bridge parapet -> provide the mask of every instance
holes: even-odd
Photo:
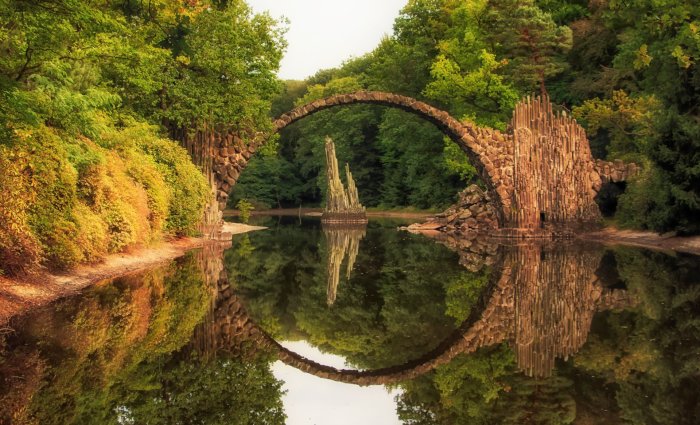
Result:
[[[597,159],[594,165],[596,171],[601,179],[602,183],[627,181],[631,178],[637,175],[640,171],[639,167],[633,163],[626,163],[620,160],[616,160],[611,162]]]

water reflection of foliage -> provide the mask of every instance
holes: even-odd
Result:
[[[269,368],[270,361],[264,357],[248,358],[244,361],[240,358],[217,358],[201,360],[194,356],[185,356],[181,359],[174,357],[164,364],[157,362],[148,365],[146,371],[158,376],[158,383],[156,387],[144,388],[136,392],[116,409],[120,414],[122,423],[175,424],[283,424],[285,419],[281,398],[281,382],[275,379]]]
[[[618,249],[616,254],[620,275],[628,287],[644,303],[636,314],[610,314],[602,316],[594,339],[574,362],[583,369],[600,375],[606,382],[616,384],[615,396],[622,418],[630,423],[659,424],[700,424],[700,374],[700,301],[700,261],[697,257],[683,256],[674,257],[659,253],[629,249]]]
[[[193,357],[176,354],[189,340],[196,325],[203,319],[211,303],[211,293],[204,281],[202,266],[192,254],[171,265],[99,285],[77,298],[66,300],[16,323],[20,333],[9,340],[11,347],[0,359],[0,423],[116,423],[131,416],[131,423],[194,423],[192,415],[208,412],[208,423],[223,423],[227,410],[259,406],[263,401],[271,407],[257,410],[270,417],[270,423],[281,423],[280,416],[280,389],[269,370],[269,358],[244,362],[240,359],[216,360],[204,363]],[[252,412],[249,417],[241,416],[239,423],[259,423]],[[191,394],[200,394],[184,403],[182,394]]]
[[[441,246],[419,236],[379,229],[377,223],[370,223],[351,278],[342,283],[333,306],[329,308],[326,302],[326,258],[328,247],[318,227],[306,224],[300,227],[280,226],[250,236],[257,252],[266,254],[240,258],[230,249],[227,259],[228,275],[246,302],[246,307],[257,323],[277,338],[289,340],[303,338],[324,350],[345,356],[352,365],[369,368],[399,364],[423,354],[444,339],[467,314],[488,275],[488,269],[474,275],[458,265],[456,254]]]
[[[511,351],[506,345],[482,349],[470,356],[459,356],[453,362],[415,380],[403,384],[404,392],[398,399],[400,417],[408,424],[444,424],[463,423],[486,424],[564,424],[569,423],[606,424],[621,423],[644,424],[697,424],[700,419],[700,359],[697,355],[700,344],[700,284],[700,262],[697,257],[677,257],[633,249],[617,249],[615,253],[620,279],[641,303],[636,310],[601,313],[595,318],[588,341],[572,361],[561,364],[551,378],[538,380],[525,377],[517,371]]]

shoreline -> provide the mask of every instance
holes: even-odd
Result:
[[[581,240],[597,242],[607,245],[623,245],[655,250],[672,251],[696,255],[700,256],[700,236],[666,236],[647,231],[631,230],[618,229],[614,227],[608,227],[600,230],[586,233],[577,237]]]
[[[222,229],[222,239],[210,239],[198,237],[186,237],[163,241],[156,244],[126,252],[108,255],[100,262],[93,264],[82,264],[67,272],[54,274],[46,272],[16,279],[0,276],[0,327],[4,325],[13,317],[48,304],[61,298],[79,293],[83,289],[103,280],[115,278],[146,270],[184,255],[191,250],[214,244],[229,243],[233,235],[264,229],[264,227],[252,226],[240,223],[225,223]]]
[[[251,210],[251,216],[292,216],[313,217],[320,217],[323,211],[323,208],[302,208],[301,210],[297,208],[283,208],[281,209]],[[420,219],[426,218],[434,215],[438,212],[404,211],[374,211],[368,210],[366,213],[367,217],[384,218],[397,218]],[[239,215],[238,210],[228,209],[223,212],[223,217],[235,217]]]

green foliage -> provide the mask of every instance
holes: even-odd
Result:
[[[428,97],[434,99],[454,105],[451,109],[457,111],[467,119],[473,120],[480,124],[503,129],[518,98],[516,90],[505,82],[503,77],[496,72],[506,64],[505,60],[497,62],[494,55],[482,49],[479,64],[473,69],[467,69],[463,71],[458,63],[444,55],[439,55],[432,68],[431,74],[434,80],[426,86],[425,93]]]
[[[507,59],[512,80],[527,90],[531,90],[538,85],[541,93],[546,93],[545,83],[547,79],[559,74],[568,68],[566,54],[572,45],[572,30],[567,26],[560,26],[555,23],[551,15],[538,7],[530,0],[499,0],[490,2],[491,7],[486,15],[486,25],[489,30],[489,38],[496,43],[495,49]]]
[[[454,188],[458,186],[459,176],[447,173],[447,163],[443,155],[445,150],[444,136],[432,125],[416,117],[408,116],[403,112],[395,110],[388,110],[383,115],[377,138],[382,151],[381,161],[387,175],[381,188],[383,206],[412,205],[422,209],[437,206],[445,206],[451,203],[454,195]]]
[[[614,91],[611,98],[603,99],[596,98],[587,100],[581,105],[573,109],[573,115],[581,124],[585,126],[593,148],[604,147],[607,151],[601,156],[613,159],[624,159],[634,161],[643,161],[649,140],[656,137],[653,118],[659,113],[660,105],[654,96],[646,96],[638,98],[632,98],[622,90]]]
[[[236,126],[253,124],[261,128],[269,126],[268,112],[272,95],[278,91],[278,83],[275,73],[279,65],[285,45],[283,38],[284,31],[268,14],[253,14],[249,6],[242,0],[231,0],[210,8],[202,4],[202,10],[195,13],[188,19],[181,17],[176,27],[171,27],[168,41],[174,58],[168,65],[165,96],[161,99],[165,107],[162,116],[172,122],[182,125],[206,123],[216,125]]]
[[[40,261],[51,268],[66,268],[80,262],[99,260],[104,254],[142,245],[166,235],[188,235],[196,232],[197,225],[212,190],[182,148],[162,137],[163,127],[231,126],[265,128],[269,123],[268,112],[272,97],[279,87],[275,75],[284,46],[282,26],[266,14],[255,15],[243,1],[204,1],[181,3],[165,0],[147,3],[105,1],[88,3],[74,0],[38,1],[4,0],[0,9],[0,46],[4,52],[0,60],[0,142],[7,158],[23,158],[2,183],[14,186],[11,193],[23,194],[13,206],[2,207],[8,223],[0,232],[3,267],[12,273],[27,270]],[[283,181],[287,171],[282,166],[278,181]]]
[[[284,204],[296,205],[301,203],[301,194],[305,185],[299,179],[292,163],[280,154],[280,148],[277,137],[267,142],[249,162],[244,173],[240,177],[233,189],[228,199],[229,206],[234,207],[240,199],[253,199],[255,204],[263,208],[280,207]]]
[[[586,95],[594,90],[605,96],[594,113],[603,117],[603,128],[612,132],[610,153],[618,156],[639,152],[653,165],[633,195],[635,204],[651,206],[637,211],[637,217],[629,224],[658,231],[676,230],[682,233],[695,233],[699,231],[696,218],[700,208],[700,176],[697,168],[700,152],[697,136],[700,132],[696,109],[698,88],[700,84],[695,64],[699,56],[698,31],[700,24],[700,9],[697,4],[673,0],[659,2],[637,1],[626,3],[613,1],[591,6],[591,15],[574,26],[579,40],[572,51],[576,53],[573,87]],[[618,90],[623,90],[630,98],[621,100]],[[650,99],[656,104],[648,109]],[[633,122],[639,117],[645,122]],[[635,137],[642,130],[642,137]]]
[[[244,223],[248,223],[251,215],[251,212],[254,208],[253,204],[248,201],[244,199],[240,199],[236,205],[236,208],[239,210],[241,222]]]

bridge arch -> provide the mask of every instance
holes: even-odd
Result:
[[[507,137],[499,132],[459,121],[446,112],[414,98],[391,93],[375,91],[360,91],[355,93],[334,95],[326,98],[316,100],[296,108],[282,115],[273,121],[273,127],[270,133],[258,133],[249,138],[253,139],[231,164],[235,172],[222,166],[213,168],[224,182],[218,193],[219,201],[226,200],[230,189],[255,151],[267,142],[271,135],[280,131],[288,125],[326,109],[356,104],[370,104],[396,108],[416,115],[433,124],[464,151],[479,174],[496,206],[500,222],[503,218],[503,214],[510,206],[509,190],[503,184],[512,174],[505,171],[512,161],[512,144],[507,142]]]
[[[555,111],[548,97],[529,97],[517,104],[507,133],[459,121],[448,113],[416,99],[396,94],[373,91],[361,91],[353,93],[336,95],[316,100],[289,111],[273,121],[272,130],[268,132],[243,132],[212,136],[204,140],[211,148],[211,178],[217,189],[218,215],[225,208],[229,193],[253,154],[274,134],[294,122],[323,110],[339,106],[357,104],[371,104],[397,108],[419,116],[435,125],[466,153],[485,185],[495,208],[499,228],[496,234],[507,237],[554,237],[558,235],[572,235],[575,231],[600,225],[601,216],[594,198],[604,181],[623,181],[637,173],[635,164],[613,163],[593,159],[584,129],[571,117],[564,113]]]

